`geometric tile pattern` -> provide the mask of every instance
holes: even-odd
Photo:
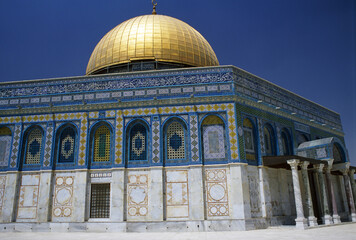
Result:
[[[259,138],[260,142],[261,152],[262,155],[265,155],[265,144],[264,140],[263,127],[262,119],[258,119],[257,121],[258,127]]]
[[[73,192],[74,176],[59,176],[61,177],[56,177],[54,194],[53,199],[53,210],[52,215],[54,218],[57,217],[69,217],[72,215],[73,209]]]
[[[75,144],[76,135],[75,131],[72,127],[68,126],[62,132],[60,138],[60,142],[58,151],[59,151],[58,161],[59,163],[63,163],[74,162]]]
[[[260,189],[258,175],[257,169],[255,168],[252,169],[256,171],[248,171],[248,180],[249,186],[250,202],[251,212],[251,216],[256,218],[257,217],[261,217],[261,210]]]
[[[206,188],[207,210],[209,217],[224,216],[229,216],[228,190],[227,183],[226,169],[205,169],[206,183]]]
[[[12,149],[10,164],[11,168],[15,168],[17,164],[18,155],[19,149],[20,140],[21,132],[21,125],[16,125],[15,128],[13,136],[13,140]]]
[[[80,131],[79,150],[79,159],[78,164],[79,166],[83,166],[85,164],[86,154],[86,145],[88,136],[87,132],[88,126],[87,114],[85,113],[79,115],[80,119]]]
[[[208,125],[204,126],[203,124],[202,134],[203,134],[204,159],[218,159],[225,158],[225,150],[224,131],[224,127],[221,125]]]
[[[167,144],[166,142],[167,150],[167,159],[185,159],[185,134],[183,126],[179,123],[175,121],[168,126],[167,131]]]
[[[110,160],[110,155],[111,149],[110,145],[111,141],[110,142],[111,137],[111,133],[109,129],[106,125],[103,125],[96,129],[94,137],[94,154],[93,161],[96,162],[105,162]]]
[[[4,196],[5,192],[6,176],[0,176],[0,216],[2,215],[2,211]]]
[[[198,130],[198,118],[197,114],[193,114],[195,115],[190,115],[190,136],[191,154],[191,158],[193,162],[196,162],[200,160],[199,157],[199,149]]]
[[[49,126],[47,127],[46,136],[45,145],[44,154],[43,165],[44,167],[48,167],[50,165],[52,149],[52,146],[54,146],[52,138],[54,133],[54,129],[53,126]]]
[[[117,110],[116,121],[116,128],[115,151],[115,163],[117,164],[121,164],[122,162],[123,155],[122,151],[123,137],[123,119],[122,112],[120,109],[118,112]]]
[[[234,160],[238,160],[239,156],[238,151],[238,145],[237,147],[238,141],[237,137],[236,122],[235,105],[230,103],[231,104],[227,104],[227,113],[228,119],[229,139],[230,143],[231,159]]]
[[[20,219],[36,219],[37,217],[37,211],[39,195],[40,175],[38,174],[34,174],[32,175],[28,174],[22,176],[20,188],[18,209],[17,214],[17,218]]]
[[[130,133],[130,159],[128,160],[146,160],[147,158],[147,130],[145,126],[141,124],[138,123],[131,128]]]
[[[26,155],[25,164],[39,164],[41,160],[42,146],[43,133],[42,132],[39,128],[34,128],[34,129],[30,131],[30,133],[27,138],[27,146]]]
[[[1,137],[0,135],[0,166],[8,166],[9,159],[10,155],[11,144],[12,136],[6,136],[2,135]]]
[[[128,206],[127,207],[128,219],[130,219],[130,217],[137,216],[146,216],[148,212],[148,174],[129,174],[128,178],[127,191],[128,195],[127,196],[127,202]]]
[[[155,120],[153,120],[152,129],[152,161],[155,163],[159,163],[160,161],[160,126],[159,119]]]
[[[189,208],[188,185],[188,174],[187,170],[166,170],[166,204],[167,218],[189,218]]]

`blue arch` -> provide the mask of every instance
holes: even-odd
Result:
[[[69,165],[67,164],[75,165],[78,154],[79,144],[79,132],[78,127],[75,123],[71,122],[64,122],[57,127],[55,135],[55,148],[53,152],[54,153],[52,159],[52,165],[54,169],[57,167],[57,164],[61,165]],[[75,139],[74,144],[73,161],[64,162],[60,162],[59,160],[60,156],[61,142],[62,132],[69,128],[74,131]]]

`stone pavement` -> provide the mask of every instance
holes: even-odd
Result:
[[[0,232],[0,240],[23,240],[27,239],[44,240],[69,240],[73,239],[78,240],[120,240],[118,239],[132,240],[193,240],[197,239],[202,240],[219,240],[246,239],[250,240],[273,239],[281,240],[286,239],[296,239],[301,240],[305,239],[334,240],[340,239],[345,240],[356,240],[356,223],[348,223],[335,226],[325,226],[304,230],[297,230],[293,227],[289,226],[273,227],[268,229],[248,231],[222,232],[172,232],[138,233],[103,233],[81,232],[62,233],[46,232]]]

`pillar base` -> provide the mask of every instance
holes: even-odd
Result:
[[[324,224],[327,225],[332,225],[333,224],[332,217],[329,215],[324,215],[323,220]]]
[[[340,216],[338,215],[333,215],[332,217],[334,225],[335,224],[340,224],[341,223]]]
[[[356,215],[354,212],[353,214],[352,212],[351,217],[352,222],[356,222]]]
[[[295,219],[296,224],[296,228],[298,229],[302,229],[303,230],[308,228],[308,226],[307,222],[308,222],[306,218],[299,218]]]
[[[313,216],[309,216],[311,217],[308,217],[309,226],[311,227],[318,226],[317,220],[318,219]]]

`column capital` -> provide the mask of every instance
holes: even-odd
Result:
[[[300,160],[296,159],[290,159],[292,160],[287,160],[287,163],[291,166],[292,170],[297,170],[298,167],[300,163]]]
[[[345,168],[346,169],[342,169],[338,170],[344,175],[347,175],[349,171],[349,169]]]
[[[307,170],[308,167],[310,163],[309,161],[304,161],[301,163],[301,167],[303,170]]]
[[[315,169],[316,167],[317,172],[321,172],[322,173],[324,169],[324,164],[320,163],[321,164],[315,164]]]

